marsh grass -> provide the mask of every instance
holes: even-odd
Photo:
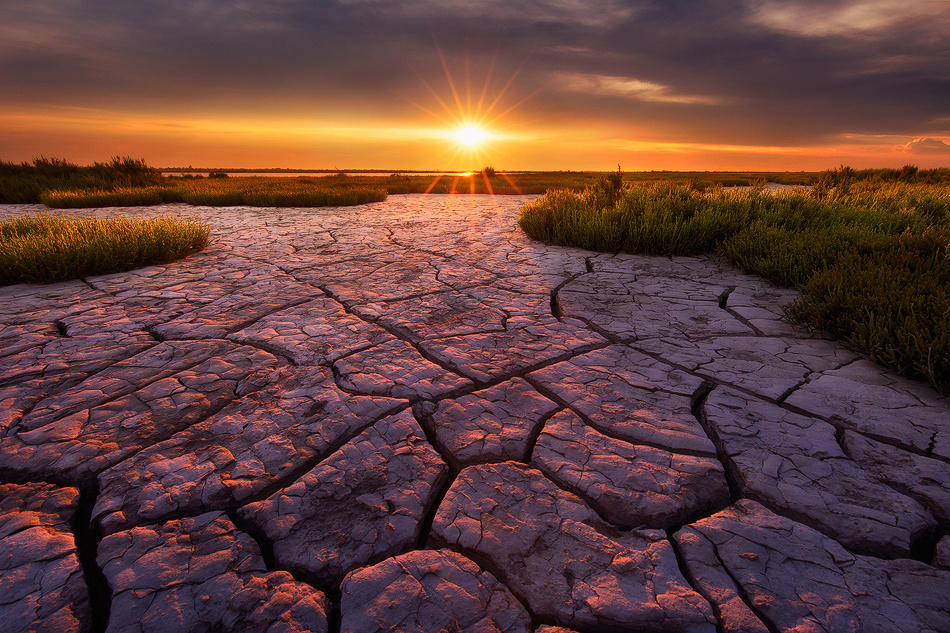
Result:
[[[247,178],[176,179],[162,185],[145,187],[122,187],[109,190],[54,190],[41,194],[41,201],[51,208],[91,208],[113,206],[142,206],[182,202],[195,205],[216,206],[295,207],[347,206],[385,200],[387,193],[385,189],[356,186],[322,186],[306,178]]]
[[[201,222],[171,217],[145,218],[72,218],[51,214],[29,214],[0,222],[0,285],[19,283],[53,282],[92,275],[119,272],[147,265],[167,263],[205,247],[210,233],[209,226]]]
[[[924,378],[943,392],[950,390],[950,187],[873,179],[856,179],[819,192],[796,191],[773,194],[760,190],[728,191],[719,188],[704,192],[688,185],[664,184],[627,186],[616,200],[596,186],[579,193],[557,190],[523,207],[519,223],[528,235],[544,241],[599,250],[664,255],[722,254],[747,272],[756,273],[780,285],[802,289],[803,296],[789,308],[789,316],[812,327],[827,330],[851,346],[906,375]]]
[[[92,189],[109,190],[119,187],[143,187],[160,183],[162,179],[160,171],[147,165],[144,160],[115,156],[110,162],[96,163],[90,166],[79,166],[60,159],[39,158],[29,163],[14,163],[0,161],[0,203],[37,203],[44,192],[55,189],[66,190]]]

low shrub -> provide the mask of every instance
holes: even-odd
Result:
[[[51,282],[128,270],[142,266],[167,263],[205,247],[210,233],[209,226],[201,222],[171,217],[145,218],[108,218],[80,217],[72,218],[51,214],[29,214],[0,222],[0,285],[19,283]]]

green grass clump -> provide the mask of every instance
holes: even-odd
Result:
[[[43,193],[52,190],[111,190],[118,187],[144,187],[161,183],[162,179],[160,171],[147,165],[144,160],[115,156],[110,162],[96,163],[90,166],[79,166],[60,159],[39,158],[29,163],[15,163],[0,161],[0,203],[38,203]]]
[[[109,190],[55,190],[42,193],[41,201],[51,208],[93,208],[113,206],[143,206],[181,202],[195,205],[216,206],[295,207],[347,206],[386,200],[386,189],[357,186],[323,186],[307,178],[240,178],[190,179],[169,179],[165,185],[144,187],[122,187]]]
[[[59,281],[92,275],[119,272],[142,266],[167,263],[205,247],[211,228],[202,222],[171,217],[145,218],[71,218],[50,214],[22,215],[0,223],[0,285]]]
[[[112,190],[53,190],[42,193],[40,197],[41,202],[51,208],[90,208],[120,206],[147,206],[160,204],[167,202],[177,201],[170,190],[162,187],[152,186],[148,187],[117,188]]]
[[[943,185],[907,184],[893,179],[865,178],[814,190],[770,194],[760,190],[728,191],[718,188],[704,192],[694,187],[669,183],[626,186],[616,195],[600,184],[582,192],[554,191],[523,207],[519,223],[529,236],[546,241],[598,250],[670,255],[722,254],[747,272],[756,273],[780,285],[802,289],[803,296],[789,308],[789,315],[803,323],[828,331],[875,360],[906,375],[923,378],[943,392],[950,391],[950,187]]]

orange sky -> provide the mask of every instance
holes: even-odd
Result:
[[[408,4],[400,9],[367,0],[328,2],[319,13],[289,5],[239,3],[240,11],[185,1],[169,12],[149,3],[107,11],[85,0],[62,0],[43,7],[12,8],[0,34],[0,158],[19,161],[42,155],[86,163],[119,155],[142,157],[156,166],[424,169],[471,169],[490,164],[500,169],[623,169],[812,170],[847,164],[857,167],[916,165],[927,167],[950,165],[950,69],[944,26],[950,27],[950,10],[945,2],[902,3],[891,0],[772,1],[631,3],[535,0],[516,12],[490,0],[482,8],[502,23],[488,23],[476,8],[456,2]],[[488,137],[477,148],[463,148],[453,134],[461,124],[480,124]],[[714,29],[706,28],[727,9],[735,13]]]

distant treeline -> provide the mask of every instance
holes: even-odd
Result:
[[[41,157],[27,163],[16,163],[0,161],[0,203],[39,203],[43,193],[52,190],[113,190],[120,187],[136,187],[158,184],[163,180],[159,169],[148,166],[144,160],[118,156],[105,163],[95,163],[90,166],[82,166],[70,163],[65,160]]]

